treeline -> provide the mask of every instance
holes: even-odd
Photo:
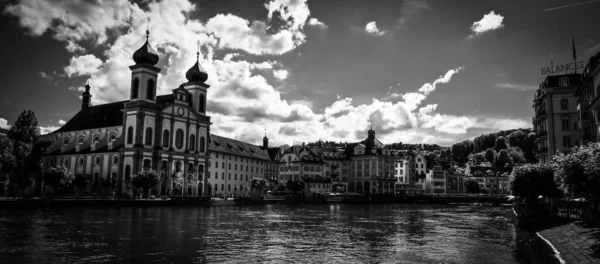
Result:
[[[436,151],[441,150],[445,147],[435,144],[414,144],[398,142],[398,143],[387,144],[386,146],[391,149],[402,150],[415,150],[419,149],[427,151]]]
[[[477,137],[472,140],[468,139],[451,146],[452,158],[457,165],[462,166],[469,161],[476,163],[487,161],[493,163],[500,152],[504,149],[509,158],[508,160],[504,153],[502,155],[505,162],[514,164],[533,163],[537,162],[535,155],[535,151],[537,147],[535,142],[537,137],[530,129],[514,129],[501,131],[495,133],[485,134]]]

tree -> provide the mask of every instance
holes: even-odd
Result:
[[[507,149],[508,153],[513,161],[513,164],[519,165],[527,163],[527,161],[522,151],[519,147],[511,147]]]
[[[24,163],[25,159],[31,152],[40,135],[40,132],[37,119],[34,112],[30,110],[22,112],[11,127],[7,134],[8,138],[12,141],[14,155],[17,160],[17,165],[22,171],[24,168]]]
[[[462,166],[463,165],[467,162],[469,161],[469,156],[474,150],[474,145],[472,140],[468,139],[461,142],[454,144],[451,146],[453,161],[457,163]]]
[[[111,192],[111,194],[116,187],[116,181],[115,177],[111,176],[106,177],[108,178],[102,179],[101,184],[102,186],[110,192]]]
[[[499,151],[509,148],[507,146],[505,137],[501,136],[500,136],[496,138],[494,146],[494,150]]]
[[[451,167],[451,164],[453,160],[451,148],[446,148],[442,150],[441,150],[439,154],[436,158],[435,162],[441,166],[445,169],[447,169]]]
[[[261,193],[264,191],[267,186],[268,182],[268,181],[263,178],[252,178],[250,184],[251,189],[253,190],[257,190]]]
[[[304,184],[302,181],[296,180],[290,180],[286,182],[286,186],[285,187],[294,193],[296,193],[304,189]]]
[[[494,161],[494,165],[499,167],[503,167],[508,165],[512,165],[513,163],[513,161],[511,157],[506,149],[502,149],[496,156]]]
[[[478,164],[485,161],[485,152],[482,152],[478,153],[473,153],[469,155],[469,161],[473,164]]]
[[[63,188],[67,187],[71,185],[75,177],[66,167],[62,166],[57,166],[59,167],[54,167],[47,170],[45,176],[44,181],[47,186],[51,186],[56,194],[58,188]]]
[[[468,193],[479,193],[480,191],[479,185],[476,180],[470,179],[465,182],[465,191]]]
[[[179,195],[183,192],[182,191],[184,180],[181,172],[179,172],[175,174],[172,176],[173,183],[172,181],[173,186],[172,191],[172,195]]]
[[[135,175],[132,179],[132,184],[134,188],[139,189],[141,188],[143,190],[143,194],[147,194],[150,188],[155,187],[158,183],[158,175],[156,172],[152,171],[143,171],[145,172],[140,172]]]
[[[0,135],[0,175],[3,175],[11,173],[13,169],[17,167],[16,159],[14,155],[14,151],[12,141],[8,138]]]
[[[510,188],[513,195],[520,197],[529,197],[528,201],[537,201],[537,197],[540,195],[551,197],[555,197],[561,195],[554,180],[554,174],[552,169],[550,166],[543,164],[526,164],[524,165],[514,167],[509,179]]]
[[[579,198],[583,197],[592,202],[595,210],[600,202],[600,168],[600,143],[591,143],[589,144],[573,148],[570,154],[557,154],[552,157],[551,165],[555,172],[555,179],[560,189],[567,197],[574,198]]]
[[[72,181],[73,186],[78,187],[78,191],[77,194],[79,194],[82,190],[86,190],[85,189],[89,183],[89,180],[87,175],[81,174],[78,173],[77,175],[76,173]]]
[[[494,162],[495,156],[497,155],[496,151],[490,148],[488,148],[485,152],[485,157],[486,161],[487,161],[491,164],[495,163]]]

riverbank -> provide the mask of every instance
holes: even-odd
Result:
[[[567,264],[577,264],[600,263],[600,228],[592,228],[584,226],[580,221],[577,221],[538,232],[541,237],[550,243],[556,251],[558,251],[561,259]]]

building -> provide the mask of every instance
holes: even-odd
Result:
[[[209,144],[209,150],[211,158],[207,175],[208,189],[208,195],[237,196],[245,194],[251,190],[251,180],[254,178],[263,178],[269,174],[265,172],[272,165],[268,150],[263,147],[232,139],[211,134]]]
[[[42,157],[44,171],[51,167],[62,165],[74,173],[86,175],[90,181],[87,191],[95,193],[106,191],[101,182],[109,177],[115,179],[117,184],[117,193],[128,194],[127,184],[137,173],[152,170],[157,172],[161,175],[159,185],[151,191],[153,195],[206,195],[207,187],[205,177],[208,171],[209,156],[207,149],[207,141],[210,131],[210,117],[206,115],[206,99],[209,86],[205,82],[209,77],[198,61],[186,72],[187,82],[172,90],[171,94],[157,96],[158,76],[161,69],[154,66],[159,62],[159,56],[149,43],[149,31],[145,42],[133,55],[134,65],[130,66],[131,78],[129,100],[97,105],[91,105],[90,85],[86,85],[85,90],[82,94],[82,105],[80,111],[63,126],[45,137],[49,145]]]
[[[279,169],[279,182],[284,185],[291,180],[297,181],[298,180],[307,181],[325,183],[327,180],[324,173],[325,162],[313,151],[303,144],[302,146],[296,145],[293,146],[284,151],[280,156]],[[331,180],[329,178],[329,184],[331,184]]]
[[[380,141],[375,137],[375,131],[371,128],[368,132],[368,136],[364,141],[348,144],[346,148],[346,153],[350,160],[350,165],[348,181],[348,191],[365,194],[391,194],[395,193],[395,183],[397,180],[394,173],[395,167],[395,161],[399,158],[397,154],[389,149]]]
[[[465,181],[468,180],[474,180],[478,183],[481,190],[484,190],[490,193],[501,194],[508,194],[510,191],[508,181],[509,183],[509,176],[512,172],[513,166],[498,167],[494,166],[474,165],[466,167],[465,173],[466,177]]]
[[[465,179],[466,175],[461,173],[455,172],[447,172],[445,176],[446,178],[446,193],[449,194],[457,194],[464,193],[465,191],[464,185],[465,183]]]
[[[436,165],[433,169],[426,173],[425,184],[425,189],[427,193],[441,194],[445,194],[447,186],[446,181],[446,172],[441,169],[441,167]]]
[[[598,142],[600,139],[600,71],[600,53],[598,53],[591,57],[582,72],[582,82],[577,90],[576,95],[578,99],[577,110],[579,121],[579,144],[582,145],[592,142]]]
[[[347,155],[343,149],[332,146],[323,146],[322,142],[320,141],[318,146],[311,149],[314,152],[322,159],[325,164],[324,169],[324,173],[325,177],[331,179],[332,188],[329,192],[346,192],[348,187],[348,173],[349,169],[350,161]]]
[[[579,130],[578,125],[579,117],[577,111],[577,98],[576,93],[581,83],[581,74],[566,74],[562,75],[548,76],[540,85],[534,96],[533,105],[535,112],[532,122],[538,138],[538,159],[542,162],[547,163],[553,154],[557,152],[568,153],[579,141]]]

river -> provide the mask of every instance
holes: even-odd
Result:
[[[366,205],[319,205],[278,205],[191,207],[122,207],[15,209],[0,209],[0,263],[509,263],[522,263],[517,238],[517,230],[511,219],[510,208],[474,206],[401,205]]]

